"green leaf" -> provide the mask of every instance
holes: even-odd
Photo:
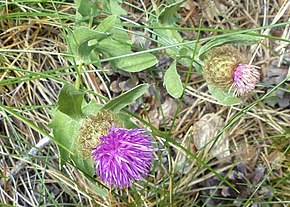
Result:
[[[85,27],[80,27],[72,31],[69,31],[67,37],[67,41],[69,46],[68,49],[68,53],[73,55],[76,56],[76,57],[78,61],[76,62],[82,62],[87,64],[91,61],[90,57],[90,53],[96,48],[96,44],[103,39],[107,38],[108,34],[107,33],[89,29]]]
[[[102,1],[103,5],[103,10],[108,12],[112,14],[119,15],[127,15],[127,11],[122,8],[119,4],[120,1],[116,0],[104,0]]]
[[[80,170],[88,175],[92,177],[95,173],[93,161],[91,157],[85,158],[82,153],[81,148],[82,146],[77,143],[81,121],[76,120],[57,110],[53,114],[53,120],[49,125],[53,130],[53,136],[57,139],[59,143],[68,148],[74,153],[70,154],[67,150],[63,149],[59,144],[57,145],[59,150],[61,161],[61,166],[73,159],[73,161],[75,166]]]
[[[57,145],[59,150],[61,161],[61,166],[67,162],[68,162],[70,157],[70,153],[61,146],[62,145],[65,146],[70,150],[74,152],[74,150],[72,150],[74,144],[77,138],[79,129],[80,127],[80,122],[76,120],[57,110],[58,111],[56,111],[52,113],[53,117],[52,121],[49,125],[53,130],[53,134],[55,138],[61,145],[58,144]]]
[[[139,126],[131,120],[131,116],[127,114],[122,111],[120,111],[116,114],[120,121],[121,120],[123,123],[125,128],[132,129],[141,127]]]
[[[125,71],[132,72],[138,72],[146,69],[151,67],[157,63],[158,62],[157,58],[153,55],[148,53],[144,53],[144,54],[133,55],[131,56],[122,58],[116,62],[116,67],[117,67]]]
[[[130,45],[126,43],[117,41],[113,39],[104,39],[106,40],[102,40],[97,46],[97,50],[102,53],[107,57],[114,57],[123,55],[132,53],[131,50],[131,45]],[[116,61],[120,61],[118,59],[112,61],[114,64]]]
[[[126,55],[133,54],[131,50],[132,41],[129,37],[127,32],[123,31],[123,27],[121,26],[121,22],[116,15],[113,15],[108,17],[100,23],[96,30],[102,33],[106,33],[111,34],[107,38],[102,40],[96,45],[95,49],[98,53],[102,53],[107,58],[117,57]],[[126,57],[117,58],[110,61],[114,66],[120,69],[130,72],[138,72],[146,69],[154,65],[158,62],[157,58],[153,55],[148,53],[134,55]]]
[[[124,29],[121,22],[116,15],[111,15],[106,18],[100,23],[96,29],[96,31],[103,33],[108,33],[110,34],[110,38],[116,41],[118,41],[122,43],[130,44],[130,45],[132,44],[132,40],[129,38],[128,34]]]
[[[98,103],[94,101],[92,101],[90,102],[84,106],[83,105],[82,111],[85,116],[87,116],[96,114],[102,109],[104,105]]]
[[[177,2],[176,2],[172,4],[165,7],[160,13],[158,17],[158,21],[162,24],[166,24],[170,25],[176,22],[177,20],[174,16],[179,9],[181,5],[181,4],[185,2],[185,0]]]
[[[191,48],[183,46],[183,48],[182,46],[178,52],[177,56],[178,58],[178,63],[179,63],[186,67],[190,67],[192,60],[191,55],[192,57],[193,50]]]
[[[182,43],[183,40],[181,36],[177,30],[169,29],[163,29],[165,28],[159,29],[158,28],[154,29],[154,31],[157,35],[158,44],[164,46],[168,46],[180,43]],[[180,49],[180,47],[176,46],[168,48],[167,47],[166,52],[173,58],[175,58],[178,53]],[[169,27],[169,25],[157,23],[156,23],[152,26],[155,27]]]
[[[164,46],[168,46],[180,43],[182,43],[182,38],[178,31],[177,30],[167,29],[154,29],[154,31],[157,35],[158,45]],[[180,49],[178,46],[174,46],[174,47],[167,48],[166,51],[167,53],[170,57],[175,58],[178,53]],[[158,24],[153,25],[159,27],[164,27],[164,25]]]
[[[92,158],[90,157],[85,158],[81,150],[81,145],[80,145],[76,142],[75,142],[72,149],[74,150],[74,155],[70,155],[72,156],[70,157],[73,161],[76,167],[83,172],[84,172],[88,175],[92,177],[94,176],[95,172],[94,163]]]
[[[166,89],[171,96],[175,98],[180,98],[183,92],[183,87],[179,74],[177,73],[176,64],[176,60],[172,62],[172,63],[165,73],[164,78],[164,84],[166,88]]]
[[[263,39],[262,37],[258,36],[254,33],[253,34],[249,33],[245,34],[229,34],[228,36],[211,40],[202,46],[199,51],[198,56],[201,60],[204,59],[203,55],[207,52],[214,47],[220,46],[226,44],[242,44],[249,45],[256,44]]]
[[[119,0],[110,0],[110,4],[111,12],[112,14],[121,15],[127,15],[127,11],[121,7],[121,5],[119,3],[123,2]]]
[[[86,20],[87,20],[97,15],[101,12],[98,8],[98,3],[90,0],[75,0],[77,13],[76,16],[80,18],[78,18],[79,21]]]
[[[90,60],[94,61],[93,65],[95,65],[97,67],[101,68],[102,66],[100,60],[100,56],[99,58],[100,53],[96,50],[94,49],[90,54],[89,60]]]
[[[119,1],[117,0],[110,0],[110,5],[111,13],[117,15],[127,15],[127,11],[122,8],[119,4]]]
[[[157,35],[158,43],[163,46],[168,46],[181,43],[183,42],[183,40],[181,36],[177,30],[167,29],[154,29],[154,30]],[[177,46],[171,47],[166,49],[167,54],[174,59],[175,59],[181,55],[184,56],[189,56],[187,57],[182,57],[178,59],[178,63],[179,63],[186,67],[190,67],[191,62],[192,62],[191,58],[194,47],[192,49],[191,47],[192,43],[190,46],[190,44],[187,46],[181,46],[183,47]],[[153,26],[160,27],[168,27],[168,25],[156,24]]]
[[[191,51],[190,52],[189,48],[183,46],[183,48],[182,46],[178,52],[178,56],[183,57],[183,56],[187,56],[188,57],[190,55]]]
[[[81,109],[84,96],[84,94],[76,89],[73,85],[69,84],[65,84],[67,85],[64,85],[60,92],[58,99],[58,110],[74,119],[80,119],[83,115],[82,111]]]
[[[117,19],[118,19],[116,15],[113,15],[109,16],[103,20],[101,22],[96,29],[96,31],[102,32],[105,33],[111,33],[112,30],[117,21]]]
[[[186,45],[187,46],[182,46],[178,52],[178,58],[179,56],[178,63],[179,63],[186,67],[191,67],[191,65],[192,63],[197,71],[201,70],[200,69],[200,66],[196,60],[193,61],[193,57],[194,57],[197,52],[198,54],[198,52],[201,47],[201,46],[194,42],[192,42]],[[184,40],[184,42],[188,42],[190,41]],[[195,55],[194,53],[195,51]]]
[[[131,49],[131,45],[130,45],[126,43],[117,41],[118,40],[111,39],[107,38],[109,39],[102,40],[97,46],[96,50],[101,53],[105,55],[106,58],[116,57],[132,53]],[[122,69],[118,64],[121,64],[122,67],[122,59],[124,58],[119,58],[109,61],[116,67],[118,67]]]
[[[114,28],[115,25],[121,25],[121,23],[114,14],[113,16],[108,17],[98,26],[97,31],[102,32],[109,33],[110,35],[109,37],[100,41],[96,48],[97,51],[104,54],[107,57],[112,57],[119,56],[132,53],[131,52],[131,46],[132,42],[126,32],[122,30],[121,31],[122,27],[119,29]],[[113,62],[120,61],[118,60],[114,60]]]
[[[137,98],[138,98],[141,96],[148,90],[149,86],[148,84],[141,84],[124,93],[112,100],[107,103],[103,108],[104,109],[110,110],[116,113],[117,113],[122,109],[127,106],[135,102]]]
[[[163,29],[165,28],[159,29],[158,28],[154,29],[155,33],[158,34],[158,42],[163,45],[169,45],[167,46],[174,44],[182,43],[183,40],[181,36],[178,31],[179,30],[169,29]],[[169,25],[157,23],[152,26],[156,27],[169,27]],[[179,50],[179,48],[175,47],[169,48],[169,50],[173,50],[175,55]],[[173,49],[174,48],[176,49]]]
[[[223,89],[219,88],[209,85],[208,86],[209,91],[216,100],[220,103],[224,105],[237,105],[241,103],[241,100],[233,95],[233,94]]]
[[[114,66],[123,70],[130,72],[138,72],[146,69],[154,65],[158,62],[157,58],[153,55],[148,53],[144,53],[144,54],[133,55],[131,56],[118,58],[118,59],[113,60],[109,61],[112,62]],[[99,51],[106,55],[106,57],[116,57],[129,54],[133,54],[131,50],[131,45],[117,41],[113,39],[106,39],[102,41],[101,41],[99,45],[97,46],[98,50]]]

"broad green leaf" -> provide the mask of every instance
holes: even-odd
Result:
[[[183,48],[182,46],[178,52],[178,63],[179,63],[186,67],[190,67],[192,60],[191,55],[192,57],[193,50],[188,47],[183,46]]]
[[[107,38],[108,34],[105,32],[103,32],[95,30],[90,29],[86,27],[78,27],[69,34],[69,40],[74,41],[77,46],[84,44],[88,45],[88,42],[91,40],[96,40],[100,41],[101,40]]]
[[[228,36],[211,40],[202,46],[199,51],[198,56],[202,61],[204,59],[203,55],[207,52],[214,47],[220,46],[226,44],[241,44],[250,45],[259,43],[263,38],[259,36],[256,36],[256,34],[246,33],[248,34],[229,34]]]
[[[123,121],[124,127],[130,129],[137,128],[141,127],[137,125],[137,124],[132,121],[130,115],[127,114],[122,111],[120,111],[116,114],[118,118],[122,121]]]
[[[159,45],[166,46],[174,45],[175,44],[182,43],[183,39],[177,30],[169,29],[157,29],[158,28],[154,29],[154,31],[157,35],[157,37]],[[176,56],[181,48],[177,46],[175,46],[173,47],[167,48],[166,51],[168,54],[169,55],[173,58]],[[169,27],[169,25],[157,23],[152,26],[156,27]]]
[[[83,105],[82,111],[85,116],[87,116],[96,114],[102,109],[104,105],[98,103],[94,101],[92,101],[90,102],[84,106]]]
[[[158,42],[162,44],[163,45],[169,45],[167,46],[174,44],[182,43],[183,39],[177,30],[169,29],[163,29],[165,28],[159,29],[157,28],[153,30],[155,31],[155,32],[158,36]],[[157,27],[170,27],[170,25],[163,24],[157,23],[152,26]],[[174,51],[174,54],[179,51],[179,48],[177,47],[173,47],[168,49],[169,51],[169,49]]]
[[[75,0],[77,13],[76,16],[78,17],[77,20],[81,21],[90,19],[91,18],[97,15],[101,12],[98,8],[98,1],[96,2],[88,0]]]
[[[109,38],[101,41],[97,46],[96,50],[105,55],[107,56],[105,57],[114,57],[123,55],[132,53],[131,52],[131,45],[126,43],[117,41],[113,39],[109,39]],[[113,60],[113,62],[119,60],[115,59],[117,60]]]
[[[127,32],[123,30],[123,27],[121,26],[121,22],[116,15],[113,15],[108,17],[100,23],[96,30],[99,32],[110,34],[107,38],[102,40],[95,45],[95,51],[104,55],[106,58],[119,57],[110,61],[114,66],[120,69],[131,72],[138,72],[148,68],[156,64],[158,61],[154,55],[146,53],[147,54],[142,54],[134,55],[126,57],[121,57],[125,55],[133,54],[131,49],[132,41],[129,37]]]
[[[118,41],[122,43],[130,44],[130,45],[132,44],[132,40],[129,37],[127,32],[122,29],[125,29],[121,26],[122,24],[121,22],[116,15],[113,15],[109,16],[100,23],[96,29],[96,31],[103,33],[106,33],[110,34],[110,38],[116,41]]]
[[[157,35],[157,39],[160,46],[168,46],[180,43],[182,42],[182,38],[178,31],[177,30],[165,29],[154,29],[154,31]],[[167,47],[166,51],[169,56],[175,59],[175,58],[178,53],[180,49],[180,47],[176,46],[168,48]],[[153,26],[161,26],[163,27],[165,25],[157,24]]]
[[[110,6],[111,12],[112,14],[121,15],[127,15],[127,11],[123,9],[120,5],[118,0],[110,0]]]
[[[178,56],[183,57],[183,56],[187,56],[188,57],[189,56],[191,51],[190,52],[189,48],[183,46],[183,48],[182,46],[178,52]]]
[[[59,151],[61,160],[61,166],[72,159],[75,166],[80,170],[84,172],[92,177],[95,173],[93,161],[91,157],[84,157],[81,150],[81,145],[77,141],[79,133],[80,126],[81,121],[78,121],[57,110],[53,114],[53,120],[49,125],[53,130],[53,134],[56,139],[63,145],[68,147],[74,154],[71,154],[66,150],[59,145],[58,146]]]
[[[116,113],[117,113],[122,109],[127,106],[135,102],[137,98],[138,98],[141,96],[148,90],[149,86],[148,84],[141,84],[124,93],[108,102],[103,108],[104,109],[110,110]]]
[[[167,29],[154,29],[154,30],[157,35],[157,37],[159,45],[164,46],[168,46],[181,43],[183,42],[183,39],[177,30]],[[183,47],[177,46],[171,47],[166,49],[167,54],[174,59],[178,56],[182,55],[183,56],[188,56],[186,57],[182,57],[178,59],[178,63],[179,63],[186,67],[190,67],[191,62],[192,62],[191,58],[194,47],[192,49],[191,47],[192,43],[187,46],[181,46]],[[168,27],[168,25],[155,24],[154,26],[159,27]]]
[[[87,64],[88,63],[92,61],[90,58],[90,54],[96,46],[97,43],[103,39],[107,38],[108,34],[107,33],[89,29],[85,27],[80,27],[72,31],[69,31],[67,38],[68,44],[68,53],[76,56],[78,61],[77,62],[77,63],[82,62]],[[96,44],[91,44],[94,42]]]
[[[157,58],[153,55],[148,53],[134,55],[126,57],[121,57],[110,61],[116,67],[129,72],[138,72],[146,69],[154,65],[158,62]],[[111,39],[106,39],[102,41],[101,41],[99,45],[97,46],[97,50],[103,53],[107,57],[116,57],[124,55],[133,54],[131,50],[131,46],[128,44],[124,43]]]
[[[176,65],[176,61],[173,61],[172,63],[165,73],[164,78],[164,84],[168,93],[173,97],[176,98],[180,98],[183,92],[183,86],[179,75],[177,72]]]
[[[53,117],[52,121],[49,125],[53,130],[53,134],[55,138],[58,142],[64,146],[65,146],[70,150],[74,152],[76,151],[72,150],[73,146],[76,141],[78,134],[78,133],[80,126],[80,122],[57,110],[58,111],[56,111],[52,113]],[[58,144],[57,145],[59,150],[61,161],[61,165],[62,165],[69,161],[70,155],[70,153]]]
[[[58,99],[58,110],[74,119],[80,119],[83,115],[82,111],[81,109],[84,96],[84,94],[76,89],[73,85],[67,84],[65,85],[64,85],[60,92]]]
[[[166,24],[170,25],[176,22],[177,20],[177,18],[174,18],[174,14],[176,14],[179,9],[181,5],[181,4],[185,2],[185,0],[177,2],[176,2],[172,4],[165,7],[160,13],[158,17],[158,21],[162,24]]]
[[[101,53],[105,55],[106,58],[122,56],[122,55],[131,54],[131,45],[111,39],[108,38],[101,41],[97,46],[96,50]],[[118,67],[118,65],[121,60],[122,63],[122,58],[118,58],[110,61],[115,67]]]
[[[124,31],[124,28],[120,25],[122,24],[120,20],[118,18],[118,20],[115,27],[114,27],[112,39],[120,42],[123,43],[131,45],[133,44],[133,41],[129,38],[128,33],[129,32]]]
[[[84,157],[84,156],[81,150],[81,145],[80,145],[76,142],[75,142],[72,149],[74,150],[74,155],[71,155],[70,157],[73,161],[76,167],[83,172],[84,172],[88,175],[92,177],[94,176],[95,172],[93,159],[90,157]]]
[[[99,57],[100,53],[95,49],[90,53],[90,60],[94,61],[94,62],[93,64],[97,67],[101,68],[102,66],[100,60],[100,55]]]
[[[220,103],[224,105],[237,105],[241,103],[241,101],[240,99],[236,97],[231,93],[226,90],[209,85],[208,86],[209,91],[216,100]]]
[[[117,0],[102,0],[103,8],[103,10],[108,12],[112,14],[119,15],[127,15],[127,11],[122,8],[119,3],[120,2],[121,4],[121,1]]]
[[[153,55],[148,53],[144,53],[144,54],[133,55],[131,56],[122,58],[116,62],[116,66],[121,69],[130,72],[138,72],[146,69],[151,67],[157,63],[158,62],[157,58]]]
[[[198,54],[198,52],[201,47],[201,46],[194,42],[192,42],[186,45],[187,46],[182,46],[178,52],[178,58],[179,56],[178,63],[179,63],[186,67],[190,67],[192,63],[193,64],[196,70],[199,71],[200,66],[196,61],[192,61],[193,57],[194,57],[197,52]],[[184,42],[188,42],[186,39]],[[195,54],[194,53],[195,51]]]
[[[96,31],[102,32],[105,33],[110,33],[117,21],[117,17],[116,15],[113,15],[109,16],[103,20],[101,22],[96,29]]]

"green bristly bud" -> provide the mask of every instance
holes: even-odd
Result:
[[[236,68],[239,64],[243,62],[243,58],[240,54],[234,47],[230,46],[226,45],[228,46],[217,47],[212,50],[208,58],[205,62],[204,71],[203,70],[205,81],[206,79],[207,84],[220,88],[230,88],[233,83],[233,78],[234,72]]]
[[[243,56],[234,47],[226,45],[227,46],[218,47],[214,48],[209,55],[205,63],[203,74],[207,84],[215,87],[232,91],[235,96],[241,96],[246,94],[255,88],[256,83],[259,79],[260,75],[257,69],[260,68],[259,67],[243,63],[245,62]]]
[[[100,142],[100,138],[108,133],[111,126],[117,126],[121,127],[122,125],[120,121],[117,117],[116,115],[109,111],[103,110],[94,115],[86,117],[82,120],[81,127],[79,133],[78,139],[78,143],[84,155],[84,157],[88,157],[91,156],[92,148],[97,147]]]

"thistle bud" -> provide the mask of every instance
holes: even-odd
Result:
[[[241,96],[246,94],[250,91],[253,90],[258,80],[260,75],[257,69],[258,67],[247,64],[243,64],[245,61],[242,55],[233,46],[226,46],[218,47],[214,48],[205,63],[204,72],[204,77],[208,85],[223,89],[228,89],[229,91],[233,91],[234,95]]]

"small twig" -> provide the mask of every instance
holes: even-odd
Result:
[[[29,156],[24,157],[21,161],[17,162],[17,163],[13,169],[7,173],[5,178],[0,179],[0,186],[2,186],[8,180],[12,177],[18,174],[20,170],[24,168],[27,164],[27,162],[30,158],[31,156],[35,156],[39,151],[51,142],[51,139],[48,137],[44,137],[33,147],[29,150],[28,155]]]

